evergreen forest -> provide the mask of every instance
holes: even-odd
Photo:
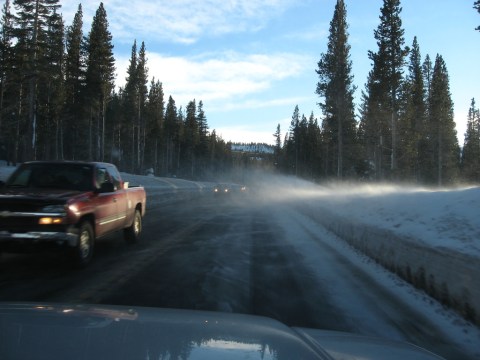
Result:
[[[372,65],[360,99],[355,100],[346,8],[344,0],[337,0],[330,26],[327,51],[321,55],[316,68],[317,87],[311,91],[317,94],[322,116],[318,119],[312,114],[307,118],[296,105],[293,111],[290,127],[283,136],[279,124],[274,134],[274,146],[244,146],[225,141],[209,128],[202,100],[193,99],[187,104],[177,104],[173,98],[164,94],[161,80],[149,75],[146,43],[134,40],[124,87],[116,87],[113,42],[104,5],[100,2],[88,32],[84,33],[82,4],[80,4],[71,24],[65,25],[61,12],[60,0],[5,0],[2,8],[0,42],[0,157],[13,165],[28,160],[80,160],[113,162],[121,171],[142,174],[149,170],[160,176],[179,176],[190,179],[206,179],[251,167],[260,167],[313,180],[338,179],[384,181],[405,181],[436,185],[446,185],[461,181],[480,182],[480,113],[475,100],[471,100],[463,148],[459,146],[455,126],[447,65],[440,54],[422,56],[419,42],[414,38],[412,44],[405,43],[400,0],[383,0],[378,27],[373,32],[378,48],[367,53]],[[480,4],[476,0],[472,7],[480,12]]]

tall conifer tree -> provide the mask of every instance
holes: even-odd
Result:
[[[115,60],[113,56],[113,51],[112,36],[108,28],[107,14],[103,4],[104,3],[100,3],[92,22],[91,30],[88,36],[86,48],[87,52],[86,86],[88,102],[90,106],[89,113],[89,119],[94,119],[89,127],[95,131],[89,135],[89,159],[103,160],[104,156],[105,144],[106,106],[114,86],[115,66]]]
[[[125,146],[128,150],[127,152],[128,156],[127,160],[129,164],[129,171],[136,173],[136,159],[137,149],[136,144],[139,144],[138,113],[139,104],[138,89],[138,72],[137,70],[138,64],[137,43],[135,39],[131,51],[131,56],[127,72],[126,82],[124,92],[124,104],[123,102],[124,119],[125,123],[123,125],[122,132],[125,139]]]
[[[40,112],[44,115],[39,120],[39,144],[42,148],[41,150],[42,158],[49,159],[64,159],[64,140],[63,108],[65,101],[65,71],[64,41],[65,35],[63,17],[58,13],[55,7],[53,12],[47,21],[47,47],[45,53],[46,66],[44,79],[39,84],[39,93],[38,97],[40,105]]]
[[[177,107],[175,102],[171,95],[169,97],[165,112],[164,128],[165,160],[165,173],[168,175],[174,174],[177,168],[175,159],[177,158],[176,145],[179,141],[179,130],[180,130]]]
[[[160,172],[161,168],[161,164],[160,160],[162,145],[162,136],[164,129],[164,95],[162,83],[154,78],[152,78],[150,86],[146,111],[146,134],[147,132],[146,140],[147,148],[146,161],[148,162],[147,166],[152,166],[156,174]]]
[[[343,177],[346,168],[351,168],[353,164],[356,126],[354,116],[353,94],[356,89],[353,85],[352,64],[350,58],[350,46],[348,42],[348,26],[346,20],[346,8],[343,0],[337,0],[333,17],[330,23],[330,30],[327,53],[322,54],[316,71],[319,76],[316,92],[321,98],[320,106],[325,116],[324,123],[324,131],[325,141],[329,142],[330,154],[336,160],[330,159],[328,163],[335,164],[335,168],[326,170],[331,174],[335,174],[339,178]]]
[[[50,78],[48,54],[49,50],[49,39],[52,34],[49,25],[49,19],[60,6],[58,0],[14,0],[15,12],[14,30],[13,34],[16,39],[15,51],[18,75],[20,82],[19,101],[26,100],[26,109],[17,109],[17,121],[23,122],[23,126],[26,130],[22,137],[24,152],[23,157],[27,159],[35,159],[45,154],[38,154],[38,132],[45,129],[39,128],[39,123],[45,125],[48,115],[44,108],[39,111],[37,104],[43,104],[38,98],[40,90]]]
[[[86,159],[85,149],[87,148],[87,133],[86,129],[88,125],[85,121],[87,117],[83,115],[84,111],[82,101],[84,93],[86,61],[85,56],[85,45],[83,39],[83,13],[82,6],[79,5],[71,26],[68,27],[66,33],[66,50],[65,73],[65,156],[69,159]]]
[[[468,114],[467,123],[467,127],[464,140],[464,145],[462,153],[462,175],[465,180],[476,182],[480,182],[480,111],[476,105],[475,99],[472,99]]]
[[[11,4],[9,0],[6,0],[2,10],[0,40],[0,154],[9,162],[13,160],[13,150],[19,137],[15,130],[16,129],[14,117],[17,99],[15,86],[16,82],[14,69],[15,65],[13,42],[13,16],[11,12]]]
[[[399,120],[399,159],[399,169],[402,174],[402,178],[410,180],[420,180],[421,176],[420,174],[422,167],[422,155],[424,151],[425,141],[426,103],[424,79],[421,62],[421,56],[418,42],[416,36],[414,38],[410,54],[410,62],[408,66],[408,73],[404,90],[405,94],[405,108],[402,115]]]
[[[398,137],[398,116],[403,76],[403,69],[408,48],[404,46],[404,32],[400,15],[401,11],[400,0],[384,0],[380,17],[380,24],[374,32],[374,36],[377,41],[378,52],[369,51],[369,57],[373,62],[373,68],[369,75],[367,86],[368,96],[368,107],[365,121],[370,123],[364,128],[368,131],[372,130],[376,132],[370,139],[371,148],[370,155],[375,154],[377,171],[382,179],[387,169],[392,177],[397,177]]]
[[[428,127],[431,153],[433,161],[433,166],[431,175],[434,182],[441,186],[448,183],[452,183],[457,178],[460,155],[459,148],[453,115],[453,103],[451,97],[449,83],[449,77],[446,65],[441,55],[437,55],[432,77],[431,94],[429,104],[429,112]]]
[[[146,121],[145,116],[146,108],[146,104],[148,96],[148,89],[147,85],[148,81],[148,73],[145,42],[142,42],[138,55],[137,74],[137,95],[138,99],[136,115],[138,133],[137,137],[138,141],[137,148],[137,167],[139,170],[143,170],[144,166],[145,146],[146,140]]]
[[[195,175],[195,171],[197,166],[197,155],[195,151],[199,143],[200,137],[200,133],[197,118],[197,108],[196,101],[192,99],[187,105],[186,109],[184,141],[184,147],[185,151],[184,158],[186,162],[186,165],[190,166],[186,170],[188,175],[193,179]]]

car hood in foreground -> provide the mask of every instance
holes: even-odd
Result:
[[[337,360],[402,359],[431,360],[440,358],[424,350],[409,344],[364,337],[344,333],[300,328],[290,328],[272,319],[257,316],[198,311],[115,306],[89,305],[13,303],[0,303],[0,359],[201,359],[333,359]]]

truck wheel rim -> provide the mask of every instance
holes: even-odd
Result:
[[[81,258],[87,258],[89,254],[90,248],[90,238],[88,232],[85,231],[81,234],[80,238],[80,242],[79,246],[80,250],[80,254]]]
[[[135,218],[134,229],[135,234],[139,234],[141,229],[141,225],[138,214]]]

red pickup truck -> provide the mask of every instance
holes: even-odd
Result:
[[[44,161],[34,161],[21,164],[11,175],[6,182],[0,182],[0,252],[23,252],[48,248],[58,248],[66,250],[72,257],[75,265],[82,267],[88,264],[93,256],[95,240],[118,230],[123,230],[125,239],[129,242],[136,242],[142,229],[142,219],[145,213],[146,195],[143,186],[130,187],[122,179],[116,167],[110,163],[67,161],[48,162]]]

